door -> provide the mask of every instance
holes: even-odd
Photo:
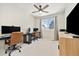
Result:
[[[55,17],[45,17],[41,18],[41,23],[42,33],[43,39],[48,40],[54,40],[54,36],[55,24]]]

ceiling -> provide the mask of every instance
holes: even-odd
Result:
[[[38,6],[39,5],[46,6],[44,5],[48,5],[50,6],[43,11],[48,11],[48,13],[40,12],[42,13],[37,12],[39,13],[32,13],[33,16],[44,16],[53,14],[57,14],[60,13],[65,12],[66,8],[69,7],[71,8],[72,7],[70,6],[75,4],[76,6],[76,3],[39,3],[35,4]],[[35,11],[38,10],[34,7],[32,8],[34,12]],[[32,3],[32,5],[33,5],[33,4]]]
[[[59,13],[64,11],[67,5],[67,3],[52,3],[48,4],[49,6],[49,7],[44,10],[49,12],[48,13],[40,12],[42,13],[36,12],[38,13],[33,13],[34,16],[42,16],[46,15]],[[43,4],[45,3],[41,4],[43,6],[47,5],[47,4]],[[32,11],[38,10],[33,7],[34,10]],[[39,5],[39,4],[35,4],[38,5]]]
[[[39,12],[37,13],[32,13],[33,11],[37,11],[37,10],[34,6],[33,7],[34,3],[2,3],[0,5],[0,9],[1,7],[5,7],[8,6],[6,7],[10,6],[10,8],[13,7],[11,8],[15,7],[19,9],[19,10],[23,10],[23,12],[29,13],[33,15],[34,16],[42,16],[47,15],[54,14],[58,13],[63,12],[68,5],[68,4],[72,4],[70,3],[35,3],[37,5],[42,4],[40,5],[44,6],[48,4],[50,6],[44,10],[50,12],[48,13],[42,13],[44,12],[40,13]]]

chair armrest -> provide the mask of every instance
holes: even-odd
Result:
[[[10,43],[10,39],[6,39],[8,40],[5,40],[5,44],[9,44]]]

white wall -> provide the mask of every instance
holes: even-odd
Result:
[[[65,12],[63,12],[55,15],[57,15],[57,20],[58,30],[63,29],[65,29]]]
[[[78,3],[68,3],[65,9],[65,18],[66,18],[76,5]]]
[[[30,3],[28,4],[29,3],[25,4],[18,4],[12,3],[10,4],[6,3],[2,4],[4,3],[0,4],[0,29],[2,25],[6,25],[13,26],[11,25],[17,26],[21,26],[22,31],[25,32],[26,31],[28,27],[34,27],[34,26],[33,23],[34,25],[34,20],[31,14],[32,11],[30,9],[32,8],[28,6],[32,5]]]

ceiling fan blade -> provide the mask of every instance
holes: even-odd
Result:
[[[47,5],[42,8],[43,10],[47,8],[49,5]]]
[[[33,13],[40,12],[38,11],[33,11],[35,12],[31,12]]]
[[[43,11],[42,9],[42,12],[48,13],[48,11]]]
[[[33,6],[39,10],[39,8],[35,5]]]

